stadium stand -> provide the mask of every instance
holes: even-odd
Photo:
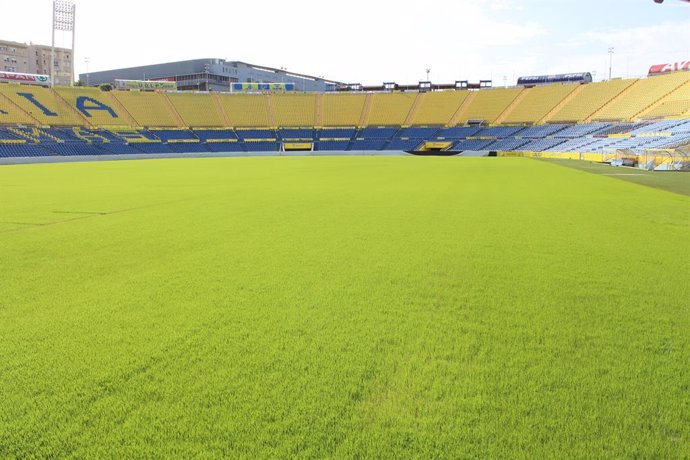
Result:
[[[162,94],[154,92],[122,91],[113,91],[112,93],[115,99],[121,104],[133,118],[139,127],[181,127],[184,125],[178,115],[173,114],[174,109],[168,105]]]
[[[237,129],[236,133],[239,139],[243,141],[264,140],[276,140],[278,136],[274,130],[270,129]]]
[[[511,111],[506,116],[502,121],[507,124],[518,123],[534,124],[538,122],[557,106],[560,102],[576,89],[580,85],[572,84],[553,84],[533,87],[525,89],[523,98],[517,106]]]
[[[369,127],[360,129],[355,135],[357,139],[391,139],[400,130],[396,127]]]
[[[439,130],[436,134],[436,139],[440,140],[451,139],[462,139],[474,136],[479,132],[482,128],[478,126],[455,126],[457,127],[446,128]]]
[[[402,139],[398,138],[393,140],[388,144],[385,147],[386,150],[400,150],[407,151],[415,149],[417,146],[423,142],[423,139]]]
[[[633,119],[639,114],[656,102],[661,100],[675,90],[686,83],[690,80],[690,72],[679,72],[675,73],[637,80],[629,88],[591,117],[595,121],[623,121]]]
[[[690,73],[685,72],[638,80],[619,80],[581,85],[561,84],[523,88],[484,89],[477,91],[453,90],[419,93],[236,94],[120,91],[102,92],[96,88],[48,88],[0,83],[0,156],[88,155],[150,153],[267,152],[295,149],[321,151],[434,149],[545,152],[612,152],[618,149],[668,149],[690,142]]]
[[[149,132],[151,134],[162,141],[166,142],[173,141],[194,141],[198,142],[200,140],[195,135],[193,131],[181,129],[174,130],[158,129],[150,129]]]
[[[580,121],[586,120],[610,101],[619,95],[634,83],[637,80],[611,80],[606,82],[592,83],[583,85],[581,91],[570,100],[563,105],[556,113],[551,116],[548,122],[553,123],[574,123]]]
[[[206,142],[210,140],[216,141],[227,141],[231,140],[235,141],[238,139],[237,135],[234,130],[230,129],[194,129],[194,135],[202,141]]]
[[[268,95],[223,94],[218,96],[229,123],[233,127],[273,127],[274,124],[270,115]]]
[[[457,111],[468,95],[469,91],[439,91],[424,94],[416,113],[412,118],[411,125],[444,125],[448,124],[452,117]]]
[[[483,121],[490,124],[495,122],[498,117],[507,109],[523,90],[522,88],[501,88],[479,91],[470,103],[458,117],[458,124],[462,125],[471,120]]]
[[[401,129],[397,135],[400,138],[430,139],[433,139],[438,131],[439,131],[439,127],[410,127],[408,128]]]
[[[282,128],[277,131],[278,137],[282,140],[292,140],[313,141],[315,138],[315,134],[313,129],[302,128],[300,129],[295,128],[295,129]]]
[[[224,126],[225,122],[221,111],[210,94],[176,93],[171,93],[166,95],[184,122],[184,126],[191,127],[217,127]]]
[[[645,117],[654,118],[674,116],[681,116],[685,114],[690,114],[690,80],[680,86],[672,93],[665,98],[648,112],[644,114]]]
[[[85,119],[89,125],[94,127],[105,126],[133,126],[134,122],[128,115],[114,100],[110,92],[103,92],[99,88],[83,87],[56,87],[55,92],[71,106],[76,108]]]
[[[593,123],[591,124],[585,124],[569,126],[562,130],[554,134],[554,137],[561,138],[579,138],[587,136],[593,134],[598,131],[601,131],[610,127],[610,125],[605,123]]]
[[[349,150],[350,141],[321,141],[315,144],[315,149],[318,151],[345,151]]]
[[[520,136],[524,138],[544,138],[556,135],[560,131],[566,129],[569,125],[561,124],[549,124],[545,125],[540,125],[532,126],[520,132]]]
[[[323,128],[317,132],[318,138],[324,140],[341,140],[345,139],[350,140],[356,135],[357,130],[353,128]]]
[[[77,113],[76,109],[71,106],[50,88],[26,85],[6,84],[0,84],[0,93],[10,102],[9,121],[13,123],[20,123],[56,126],[86,126],[88,122]],[[12,110],[13,106],[24,112],[26,116],[22,115],[18,110]]]
[[[337,127],[341,126],[348,127],[354,127],[358,126],[365,104],[366,98],[366,94],[324,94],[322,100],[322,125],[325,127]]]
[[[384,139],[357,139],[350,144],[351,146],[350,150],[382,150],[389,141]]]
[[[0,124],[9,125],[19,124],[24,125],[39,124],[37,120],[31,117],[19,107],[3,95],[0,90]],[[1,82],[0,85],[4,85]]]
[[[271,97],[271,103],[275,116],[275,127],[312,127],[316,125],[316,94],[274,94],[269,97]]]
[[[400,126],[404,125],[417,96],[417,93],[384,93],[382,94],[373,94],[371,106],[367,121],[369,126]]]

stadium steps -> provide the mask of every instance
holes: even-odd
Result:
[[[28,133],[14,127],[7,126],[7,130],[10,132],[18,136],[22,139],[24,139],[36,144],[40,143],[39,139],[36,137]]]
[[[277,129],[277,125],[275,112],[272,99],[269,95],[264,95],[260,97],[265,97],[267,101],[267,106],[269,122],[271,128],[276,129]]]
[[[363,109],[360,118],[358,125],[361,128],[367,126],[371,109],[373,102],[373,93],[367,93]]]
[[[24,120],[18,119],[14,121],[25,122],[29,122],[37,126],[41,126],[42,124],[38,119],[34,117],[29,113],[25,111],[11,99],[0,93],[0,99],[7,105],[13,108]]]
[[[224,106],[221,101],[219,94],[214,92],[215,93],[211,93],[212,102],[218,112],[221,116],[223,123],[223,127],[231,127],[230,122],[226,111]]]
[[[681,93],[690,89],[690,79],[677,87],[662,97],[640,112],[633,118],[636,119],[642,118],[664,103],[668,99],[672,98],[675,94]]]
[[[119,100],[110,92],[106,92],[106,98],[110,100],[108,101],[117,108],[117,112],[125,117],[128,123],[128,126],[132,128],[138,127],[138,124],[134,118],[131,114]]]
[[[567,104],[581,92],[583,91],[585,85],[579,85],[541,119],[536,124],[543,124],[548,123],[551,118],[557,113]]]
[[[86,117],[81,113],[72,105],[58,92],[51,88],[51,91],[55,96],[57,103],[61,110],[65,110],[72,113],[76,117],[80,120],[82,120],[82,127],[93,127]]]
[[[186,127],[185,122],[182,117],[176,109],[166,92],[161,92],[157,94],[159,94],[163,101],[167,111],[180,128]]]
[[[81,128],[77,127],[72,127],[72,131],[77,138],[80,139],[89,144],[93,144],[95,139],[99,140],[102,143],[109,143],[110,141],[109,139],[94,132],[87,132],[86,134],[82,132]]]
[[[467,109],[472,103],[472,102],[478,93],[474,91],[469,93],[452,116],[451,117],[446,127],[452,127],[457,126],[459,121],[463,116]]]
[[[314,128],[321,128],[323,125],[323,93],[318,93],[315,97],[315,121]]]
[[[416,97],[404,121],[403,126],[411,126],[419,110],[419,109],[423,102],[426,95],[427,94],[423,92],[419,92]]]
[[[522,101],[529,93],[533,88],[524,88],[506,108],[496,119],[492,124],[499,125],[503,123],[510,114]]]
[[[626,96],[630,92],[638,85],[639,85],[641,80],[636,80],[634,83],[628,86],[622,91],[617,95],[611,99],[605,104],[592,114],[586,119],[585,118],[585,123],[590,123],[597,119],[597,116],[606,111],[608,107],[614,104],[618,101]],[[622,119],[618,121],[623,121]]]

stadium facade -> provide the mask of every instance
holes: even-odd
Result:
[[[177,82],[178,88],[182,90],[229,91],[232,83],[293,83],[296,91],[311,92],[327,92],[342,83],[314,76],[292,72],[282,68],[275,68],[236,61],[228,61],[216,58],[206,58],[118,69],[80,74],[80,81],[87,86],[96,86],[107,83],[112,83],[115,79],[132,80],[165,80]]]
[[[7,72],[33,74],[50,75],[51,47],[46,45],[20,43],[12,41],[0,40],[0,57],[1,65],[0,70]],[[67,86],[71,85],[71,71],[73,63],[73,55],[70,49],[61,48],[55,47],[55,66],[53,75],[55,84]]]

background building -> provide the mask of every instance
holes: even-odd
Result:
[[[20,43],[11,41],[0,40],[0,70],[10,72],[50,75],[51,51],[51,47],[46,45]],[[69,86],[72,82],[70,76],[72,66],[73,56],[71,50],[63,48],[55,48],[55,69],[54,73],[55,85]]]
[[[255,65],[237,61],[227,61],[223,59],[198,59],[183,61],[80,74],[80,81],[89,86],[95,86],[106,83],[112,83],[115,79],[136,80],[167,80],[176,81],[179,89],[192,90],[229,91],[231,83],[243,82],[256,83],[295,83],[295,91],[316,91],[323,92],[334,88],[339,82],[318,77],[295,73],[283,68],[279,69]]]

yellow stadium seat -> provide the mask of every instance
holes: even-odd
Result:
[[[219,99],[231,126],[236,127],[251,127],[264,128],[273,126],[269,108],[269,98],[265,95],[227,94],[219,95]]]
[[[579,85],[574,84],[553,84],[551,85],[538,86],[526,89],[525,95],[503,120],[504,124],[536,123],[546,116],[550,112]]]
[[[168,93],[167,96],[175,109],[182,119],[186,127],[220,127],[224,126],[223,116],[219,109],[216,105],[211,94],[206,93],[202,94],[188,93]]]
[[[498,88],[477,91],[475,98],[471,102],[464,110],[457,120],[458,124],[463,124],[470,120],[483,120],[489,123],[493,123],[508,107],[519,95],[523,88]]]
[[[639,80],[626,91],[601,110],[593,115],[592,119],[596,121],[621,121],[634,119],[639,114],[647,108],[690,80],[690,72],[680,72],[676,73],[648,78]]]
[[[5,84],[0,84],[0,93],[4,96],[16,107],[18,107],[26,113],[32,121],[30,124],[37,124],[51,126],[86,126],[87,122],[79,114],[76,110],[49,88],[25,85]],[[9,112],[14,114],[17,118],[17,123],[21,123],[20,119],[25,118],[15,110]]]
[[[128,118],[127,114],[117,105],[109,92],[103,92],[99,88],[87,87],[56,87],[55,90],[69,105],[79,111],[91,126],[131,126],[132,122]]]
[[[675,91],[663,99],[660,103],[644,114],[644,117],[650,118],[682,116],[690,111],[690,81],[689,81],[682,85]]]
[[[417,93],[378,93],[372,95],[372,101],[367,122],[368,126],[399,126],[404,124],[417,96]]]
[[[354,94],[346,93],[344,94],[324,94],[322,101],[322,125],[329,127],[338,127],[340,126],[353,127],[357,126],[361,118],[366,100],[366,94]]]
[[[16,104],[6,97],[4,96],[2,91],[0,91],[0,124],[4,124],[8,125],[17,124],[29,125],[40,124],[37,120],[33,118]],[[5,84],[0,83],[3,87]]]
[[[555,114],[551,117],[549,121],[558,123],[577,122],[584,121],[610,101],[633,84],[637,80],[612,80],[605,82],[591,83],[584,85],[581,91],[569,101]]]
[[[316,123],[316,93],[308,93],[306,94],[275,94],[271,95],[271,103],[277,127],[313,127]]]
[[[147,127],[182,127],[183,123],[178,118],[172,107],[165,102],[164,95],[156,92],[124,91],[112,91],[111,93],[134,119],[138,126]]]
[[[465,100],[470,91],[461,90],[463,91],[443,91],[431,92],[424,94],[411,123],[413,125],[444,125],[448,124],[453,116]]]

